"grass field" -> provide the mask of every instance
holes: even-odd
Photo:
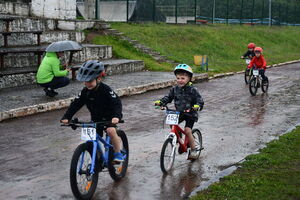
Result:
[[[196,25],[181,25],[159,24],[147,23],[143,24],[123,23],[113,23],[111,27],[124,33],[132,39],[138,40],[139,42],[148,46],[166,56],[170,59],[180,63],[186,63],[193,66],[198,73],[200,68],[193,65],[194,55],[208,55],[209,61],[209,70],[214,73],[234,71],[239,71],[245,68],[244,61],[239,58],[247,49],[247,44],[251,41],[264,48],[264,54],[268,64],[273,64],[291,60],[300,59],[300,27],[279,27],[275,26],[270,28],[265,26],[259,26],[221,25],[198,26]],[[93,41],[98,44],[106,44],[113,45],[114,53],[117,57],[123,58],[140,59],[145,61],[146,68],[150,70],[171,70],[173,66],[165,63],[158,63],[146,55],[140,53],[133,48],[129,43],[110,36],[99,36]]]
[[[223,178],[220,182],[214,184],[191,199],[194,200],[226,200],[224,199],[237,200],[296,200],[300,200],[300,127],[297,127],[295,130],[282,136],[277,140],[270,142],[267,147],[261,150],[259,154],[251,155],[247,157],[241,168],[237,170],[232,174]]]
[[[292,60],[300,59],[300,27],[270,27],[261,26],[215,25],[204,26],[156,24],[149,23],[143,24],[117,23],[113,23],[112,27],[122,32],[127,36],[165,55],[170,59],[180,63],[186,63],[192,66],[196,72],[202,72],[199,68],[193,64],[193,55],[208,55],[209,59],[209,74],[225,72],[233,72],[243,70],[245,67],[244,61],[239,58],[245,51],[248,43],[253,42],[264,49],[264,54],[269,65]],[[231,175],[225,177],[218,183],[212,185],[207,189],[191,199],[196,200],[208,199],[213,200],[227,199],[234,200],[242,200],[246,199],[253,200],[275,200],[295,200],[300,198],[300,128],[300,127],[291,132],[270,143],[258,154],[248,156],[240,168]],[[96,36],[92,42],[98,44],[113,45],[113,53],[115,57],[121,58],[138,59],[144,61],[147,69],[151,70],[166,71],[172,70],[174,66],[166,63],[158,63],[150,57],[136,50],[132,45],[127,42],[111,36]]]

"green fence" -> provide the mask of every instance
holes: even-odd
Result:
[[[170,23],[218,23],[255,24],[278,25],[300,25],[300,0],[134,0],[96,0],[96,5],[103,6],[110,4],[114,4],[121,9],[111,9],[111,20],[103,19],[109,21],[132,21],[136,22],[145,21],[151,21],[156,22],[160,21]],[[126,18],[122,20],[117,20],[118,16],[125,13]],[[100,8],[95,10],[99,12]],[[99,16],[101,17],[101,12]]]

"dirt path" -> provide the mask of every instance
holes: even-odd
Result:
[[[248,88],[243,84],[243,75],[237,75],[202,83],[196,85],[204,98],[205,106],[195,127],[199,128],[203,133],[204,149],[199,160],[193,163],[186,160],[186,155],[176,155],[175,169],[171,175],[163,176],[160,170],[159,163],[160,150],[165,136],[169,128],[162,129],[164,112],[154,109],[153,102],[167,93],[168,89],[150,92],[142,95],[122,98],[126,123],[119,126],[128,134],[130,149],[130,164],[126,178],[118,183],[113,182],[106,172],[100,174],[97,191],[94,199],[179,199],[189,196],[191,192],[199,189],[218,177],[230,167],[240,161],[248,155],[256,152],[268,142],[276,138],[294,125],[300,122],[300,64],[293,64],[288,66],[271,69],[266,73],[270,81],[270,86],[268,94],[262,94],[261,89],[255,97],[250,96]],[[73,199],[69,184],[69,165],[73,151],[80,142],[79,133],[65,127],[60,127],[59,120],[65,110],[61,110],[8,121],[0,123],[0,199]],[[80,119],[89,119],[84,110],[78,114]]]

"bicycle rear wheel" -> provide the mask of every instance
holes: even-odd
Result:
[[[127,137],[124,131],[120,130],[117,130],[117,133],[119,137],[120,137],[122,142],[121,147],[121,152],[123,155],[124,161],[119,164],[115,164],[113,161],[114,157],[114,152],[113,148],[110,148],[109,151],[109,155],[108,168],[110,176],[116,181],[117,181],[123,178],[126,174],[128,166],[129,156],[129,147]]]
[[[199,152],[196,159],[198,159],[200,155],[201,151],[202,149],[203,151],[202,139],[202,135],[200,131],[201,130],[195,129],[193,129],[192,132],[193,137],[194,137],[196,149],[199,149]]]
[[[171,170],[173,166],[175,158],[176,146],[173,145],[172,142],[173,139],[171,138],[167,138],[169,139],[165,140],[164,145],[163,143],[160,159],[160,163],[161,169],[163,173],[169,173]]]
[[[93,147],[92,143],[83,143],[78,146],[74,152],[71,162],[70,173],[70,183],[73,194],[77,199],[91,199],[96,189],[98,180],[98,164],[97,157],[96,157],[94,173],[92,175],[90,171],[92,164],[92,151]]]
[[[257,86],[257,79],[258,78],[254,77],[250,80],[249,86],[249,90],[252,96],[255,96],[257,92],[258,87]]]

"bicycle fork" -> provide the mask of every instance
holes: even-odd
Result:
[[[171,138],[172,140],[172,152],[171,156],[172,158],[175,153],[176,148],[177,138],[176,134],[172,132],[170,132],[168,136],[167,137],[167,138]]]

